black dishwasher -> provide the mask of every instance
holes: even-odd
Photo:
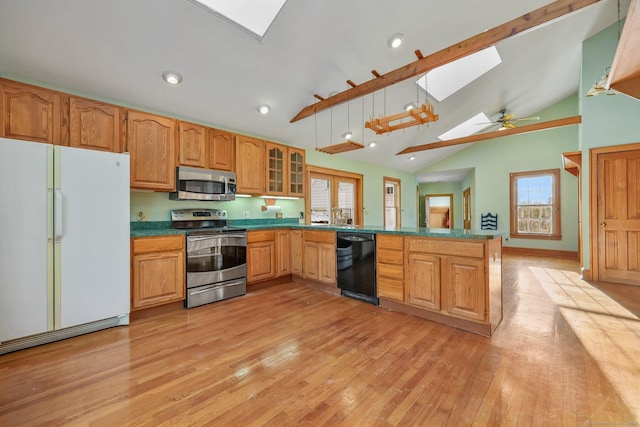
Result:
[[[377,297],[375,264],[376,260],[375,253],[375,234],[370,233],[348,232],[337,232],[336,258],[338,281],[338,286],[341,290],[341,294],[353,298],[376,305],[380,304]]]

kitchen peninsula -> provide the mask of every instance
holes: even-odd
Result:
[[[361,226],[303,225],[292,219],[276,220],[229,220],[229,225],[241,226],[247,229],[248,291],[253,286],[290,281],[311,285],[324,291],[339,294],[336,282],[336,232],[349,230],[376,234],[376,267],[377,291],[381,307],[431,320],[490,337],[502,319],[502,232],[490,230],[435,229],[413,227],[387,228],[379,226]],[[138,222],[131,224],[131,236],[133,240],[185,233],[171,228],[169,222]]]

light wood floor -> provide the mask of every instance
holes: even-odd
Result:
[[[0,356],[0,426],[37,425],[155,426],[160,425],[424,425],[538,425],[542,426],[605,425],[637,425],[640,420],[640,323],[637,317],[593,286],[579,279],[575,261],[506,256],[504,266],[504,319],[493,337],[487,338],[295,284],[276,285],[256,290],[247,296],[189,310],[176,306],[145,312],[128,327],[120,327]],[[624,298],[640,301],[638,290],[632,288]]]

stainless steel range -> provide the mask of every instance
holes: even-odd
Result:
[[[184,209],[171,211],[171,227],[177,229],[183,229],[187,230],[186,243],[186,294],[185,307],[190,308],[246,294],[246,230],[242,228],[227,227],[227,214],[226,210],[206,209]]]

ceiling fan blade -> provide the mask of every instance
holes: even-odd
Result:
[[[531,116],[533,117],[517,118],[510,120],[514,122],[521,121],[539,120],[540,120],[540,117],[536,116]]]

